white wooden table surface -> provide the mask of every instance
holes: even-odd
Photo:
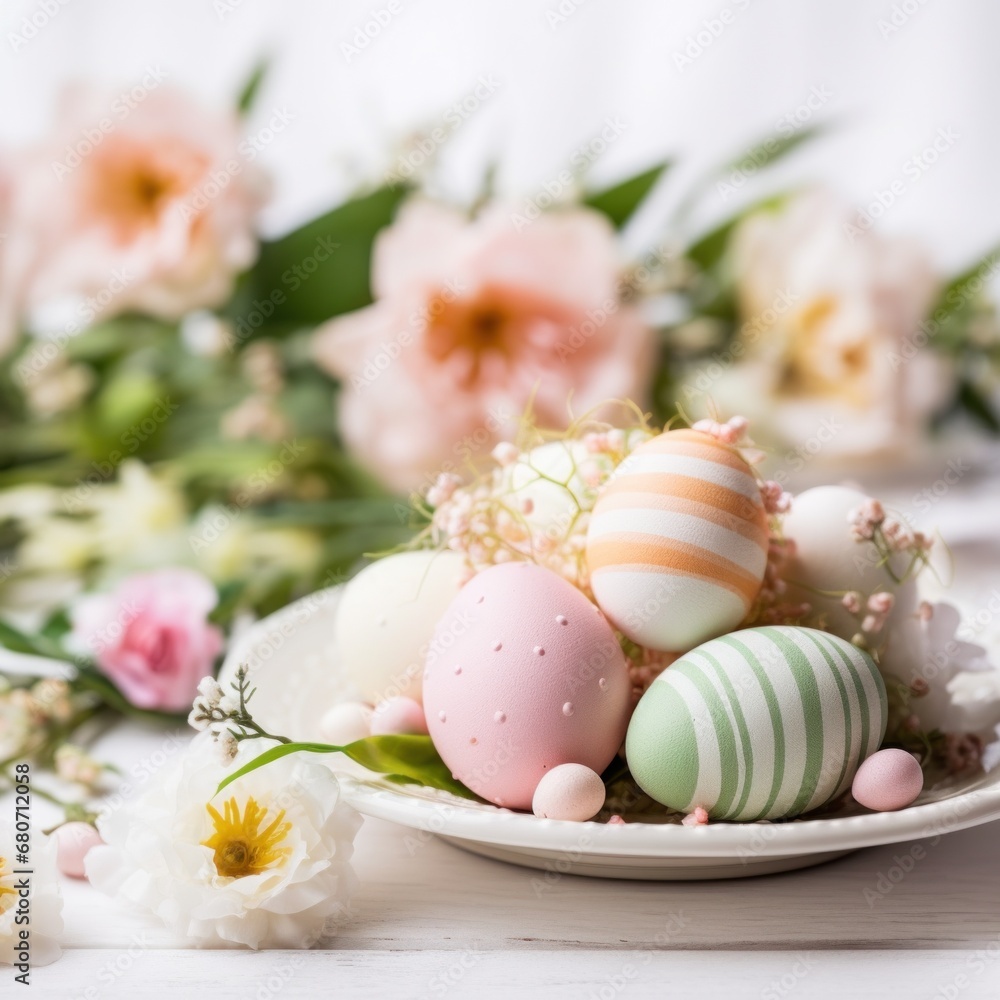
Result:
[[[780,875],[723,882],[645,883],[550,875],[473,856],[440,841],[381,821],[367,819],[356,840],[355,866],[361,882],[351,918],[324,951],[303,952],[194,951],[152,921],[81,883],[64,879],[65,955],[55,965],[34,970],[30,997],[97,1000],[104,997],[211,997],[215,1000],[334,996],[347,998],[548,996],[612,1000],[618,997],[784,998],[790,997],[958,1000],[1000,997],[1000,822],[923,842],[925,854],[898,882],[886,883],[898,857],[910,853],[910,844],[865,850],[818,868]],[[969,486],[936,507],[933,519],[944,522],[955,559],[958,602],[967,609],[982,607],[995,591],[1000,554],[995,481]],[[127,775],[172,742],[160,734],[124,726],[104,737],[98,756],[118,763]],[[994,618],[986,641],[1000,649],[1000,619]],[[17,995],[7,986],[10,970],[0,967],[0,997]],[[49,819],[36,801],[36,821]],[[0,799],[0,816],[11,804]]]
[[[356,840],[355,866],[361,883],[350,920],[322,952],[193,951],[150,918],[96,892],[86,883],[64,879],[65,955],[54,965],[34,970],[30,997],[70,998],[204,996],[219,1000],[284,997],[494,997],[510,993],[591,998],[674,996],[781,998],[789,996],[844,998],[997,998],[1000,989],[1000,822],[924,843],[926,854],[890,891],[879,894],[880,878],[911,845],[870,849],[814,869],[774,876],[722,882],[664,883],[601,880],[529,870],[473,856],[443,842],[382,821],[366,820]],[[105,738],[102,754],[120,761],[126,770],[163,746],[163,736],[124,727]],[[13,973],[0,967],[1,996],[13,995],[2,980]],[[36,802],[36,820],[44,823],[48,816]]]

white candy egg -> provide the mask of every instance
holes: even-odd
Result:
[[[372,707],[364,703],[351,701],[335,705],[324,714],[320,722],[320,731],[324,740],[335,745],[342,746],[371,735]]]
[[[459,591],[465,568],[463,556],[452,552],[415,551],[391,555],[369,565],[347,584],[338,611],[335,626],[335,638],[345,675],[353,682],[362,696],[374,702],[399,695],[420,700],[424,662],[437,622]]]
[[[846,591],[858,591],[865,598],[878,591],[888,590],[895,594],[896,602],[887,622],[887,628],[892,628],[895,622],[914,613],[917,605],[917,589],[913,580],[897,585],[881,562],[873,543],[854,539],[849,521],[849,514],[869,497],[856,490],[839,486],[821,486],[804,492],[794,498],[791,510],[784,520],[784,536],[795,541],[796,557],[790,561],[783,574],[788,584],[787,599],[792,602],[808,602],[813,610],[803,624],[815,624],[821,616],[825,618],[827,629],[848,640],[859,631],[859,619],[843,608],[841,595]],[[891,564],[900,576],[908,565],[909,555],[902,554]]]
[[[557,766],[543,776],[536,789],[532,801],[532,812],[538,817],[558,820],[587,821],[597,814],[604,805],[606,796],[603,780],[593,769],[580,764],[568,763]]]

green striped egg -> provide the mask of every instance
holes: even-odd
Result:
[[[713,819],[743,821],[794,817],[819,807],[848,788],[860,763],[879,748],[887,723],[887,696],[881,675],[869,655],[843,639],[819,630],[795,626],[747,628],[706,642],[682,656],[653,682],[636,707],[626,737],[626,755],[633,778],[651,797],[672,808],[688,812],[701,805]]]

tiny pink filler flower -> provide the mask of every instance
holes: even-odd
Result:
[[[73,610],[73,638],[93,655],[98,665],[134,705],[141,708],[175,711],[187,709],[196,693],[199,679],[212,672],[213,663],[223,647],[221,631],[206,619],[218,600],[213,585],[198,572],[181,567],[130,575],[113,593],[91,595],[82,599]]]

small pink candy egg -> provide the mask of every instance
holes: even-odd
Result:
[[[344,746],[371,735],[371,725],[373,710],[370,705],[360,702],[343,702],[332,707],[322,717],[320,723],[320,731],[324,739],[335,745]]]
[[[428,731],[424,710],[418,702],[405,696],[396,696],[379,703],[374,710],[371,722],[371,735],[396,735],[413,734],[426,735]]]
[[[590,768],[580,764],[568,763],[557,766],[543,776],[534,793],[531,810],[537,817],[561,820],[584,821],[591,819],[603,807],[605,800],[605,786],[600,776]]]
[[[921,766],[911,754],[901,749],[888,748],[875,752],[863,762],[856,773],[852,787],[852,795],[858,803],[874,811],[892,811],[904,808],[913,803],[923,789],[923,772]]]
[[[69,822],[59,827],[53,834],[57,842],[57,867],[65,875],[75,878],[85,878],[84,864],[87,853],[94,847],[104,843],[97,831],[92,825],[82,822]]]

